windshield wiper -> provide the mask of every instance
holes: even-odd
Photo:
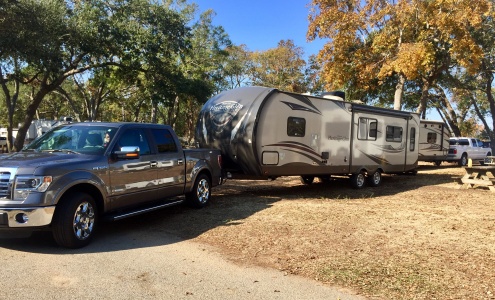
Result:
[[[48,153],[60,152],[74,154],[79,154],[79,152],[74,151],[70,149],[53,149],[51,150],[44,150],[41,152],[50,152]]]

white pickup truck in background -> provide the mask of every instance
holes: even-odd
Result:
[[[481,164],[484,164],[485,159],[487,156],[491,156],[491,148],[484,147],[484,143],[480,140],[475,138],[467,137],[453,137],[449,139],[449,151],[447,157],[447,161],[454,162],[458,162],[459,166],[464,166],[468,164],[468,159],[472,159],[473,162],[477,161]]]

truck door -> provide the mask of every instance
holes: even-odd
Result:
[[[113,151],[119,151],[121,147],[128,146],[139,148],[139,158],[133,159],[118,160],[114,159],[109,163],[110,179],[110,193],[113,197],[112,208],[118,208],[153,200],[157,198],[155,194],[157,173],[155,157],[151,152],[145,129],[134,128],[130,128],[117,137],[117,141],[114,146]]]
[[[479,145],[477,139],[471,139],[470,138],[472,147],[468,147],[468,158],[477,159],[481,158],[482,157]],[[470,154],[469,152],[470,150]]]
[[[176,142],[175,135],[167,129],[152,129],[152,135],[157,148],[157,159],[156,157],[158,195],[162,198],[179,195],[184,192],[185,180],[185,165],[186,163],[183,150]]]

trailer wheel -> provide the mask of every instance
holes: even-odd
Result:
[[[210,180],[208,176],[204,174],[200,174],[196,179],[192,192],[186,194],[186,203],[191,206],[196,208],[200,208],[205,207],[209,203],[210,195],[211,195],[210,190],[211,185]]]
[[[467,154],[463,154],[460,159],[458,163],[460,167],[461,166],[466,166],[468,162],[468,159]]]
[[[376,187],[380,185],[382,181],[382,176],[380,171],[378,169],[377,171],[367,177],[368,184],[373,187]]]
[[[314,180],[314,176],[301,176],[301,183],[307,185],[312,184]]]
[[[74,193],[64,196],[56,209],[52,225],[52,233],[55,240],[60,246],[71,248],[80,248],[89,244],[93,237],[97,222],[97,207],[94,200],[89,194],[83,193]]]
[[[366,178],[364,172],[358,172],[360,173],[352,174],[352,176],[350,178],[351,182],[351,186],[356,189],[360,189],[364,187],[365,186]]]

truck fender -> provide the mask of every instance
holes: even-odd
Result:
[[[186,178],[190,178],[186,182],[185,191],[186,193],[191,191],[193,187],[197,177],[200,173],[204,173],[209,177],[211,182],[211,176],[210,167],[206,161],[201,159],[197,161],[196,161],[195,165],[192,167],[189,174],[186,174]]]
[[[97,176],[89,172],[81,171],[76,171],[64,175],[63,177],[57,180],[51,190],[56,191],[53,195],[51,200],[51,204],[56,205],[60,200],[64,194],[78,186],[88,185],[94,188],[85,187],[84,191],[89,193],[92,189],[95,201],[100,202],[99,204],[101,204],[103,209],[106,204],[103,200],[106,199],[108,194],[105,187],[105,183]]]

